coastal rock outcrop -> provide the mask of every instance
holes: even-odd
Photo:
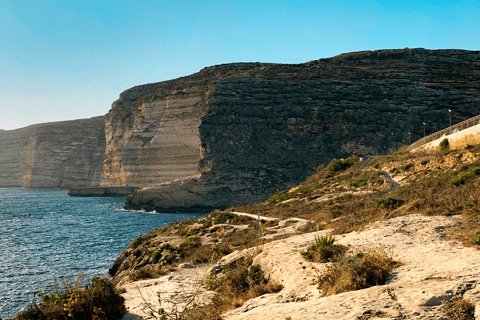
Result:
[[[333,158],[344,158],[352,155],[367,156],[384,154],[449,125],[448,109],[452,109],[452,122],[457,123],[480,113],[479,95],[480,91],[480,52],[459,50],[428,50],[414,49],[369,51],[344,54],[331,58],[294,65],[261,63],[237,63],[210,67],[190,76],[164,82],[135,87],[121,94],[106,118],[107,147],[103,167],[102,186],[143,186],[127,198],[126,208],[154,208],[157,212],[175,210],[193,211],[197,208],[222,208],[254,201],[263,201],[276,191],[294,186],[314,172],[314,167]]]
[[[102,166],[102,160],[105,149],[105,116],[93,117],[95,118],[39,124],[15,130],[0,131],[0,187],[64,188],[75,186],[98,186],[100,182]]]

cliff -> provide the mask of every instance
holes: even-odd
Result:
[[[16,130],[0,131],[0,187],[32,187],[65,188],[73,186],[98,186],[100,182],[103,156],[105,148],[105,137],[104,130],[105,116],[94,117],[94,118],[33,125]]]
[[[277,190],[292,187],[313,173],[314,167],[335,157],[342,158],[355,154],[361,156],[380,155],[419,139],[424,133],[429,134],[447,126],[449,122],[448,108],[452,110],[452,121],[456,123],[478,114],[480,110],[479,100],[480,56],[479,51],[405,49],[356,52],[296,65],[253,63],[238,63],[210,67],[190,76],[163,82],[135,87],[122,93],[106,117],[107,146],[103,167],[102,186],[152,186],[137,191],[127,198],[127,208],[145,208],[149,210],[192,210],[227,206],[266,199]]]

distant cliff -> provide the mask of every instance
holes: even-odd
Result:
[[[105,149],[105,116],[88,119],[39,124],[15,130],[0,131],[0,187],[49,187],[64,188],[74,186],[99,186],[101,177],[102,160]]]
[[[163,82],[135,87],[122,93],[106,117],[107,146],[103,165],[102,186],[146,186],[127,198],[127,207],[166,210],[190,210],[229,206],[233,204],[264,200],[277,190],[294,186],[311,174],[317,164],[328,162],[332,158],[383,154],[423,136],[424,132],[428,134],[448,126],[450,108],[454,124],[480,113],[480,51],[405,49],[372,51],[343,54],[332,58],[293,65],[258,63],[237,63],[210,67],[190,76]]]

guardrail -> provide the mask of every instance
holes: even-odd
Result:
[[[480,115],[474,117],[442,130],[438,131],[435,133],[418,140],[409,146],[408,145],[407,150],[412,150],[421,146],[427,143],[438,139],[444,136],[448,136],[449,135],[460,131],[476,125],[480,124]]]

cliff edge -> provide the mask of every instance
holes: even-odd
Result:
[[[352,155],[365,156],[385,154],[420,137],[448,126],[450,108],[454,124],[480,113],[478,101],[480,90],[480,53],[476,51],[452,50],[428,50],[413,49],[369,51],[350,53],[300,64],[238,63],[208,67],[190,76],[163,82],[135,87],[122,93],[106,117],[106,151],[103,166],[101,186],[131,186],[142,187],[127,198],[127,208],[167,211],[181,210],[186,211],[209,208],[224,208],[232,205],[265,200],[277,190],[292,188],[314,172],[314,167],[333,158],[344,158]]]
[[[78,186],[98,186],[100,182],[103,158],[105,147],[105,116],[100,116],[86,119],[39,124],[15,130],[0,130],[0,187],[62,188]]]

